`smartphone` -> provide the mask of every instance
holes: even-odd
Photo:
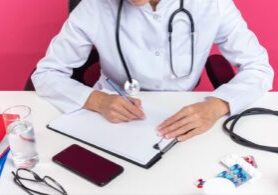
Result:
[[[100,156],[75,144],[73,144],[61,152],[56,155],[52,158],[53,161],[70,170],[82,177],[86,179],[99,186],[104,186],[123,172],[123,167]]]

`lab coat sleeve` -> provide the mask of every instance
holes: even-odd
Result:
[[[67,113],[82,108],[90,94],[92,93],[93,89],[82,84],[72,79],[71,78],[73,72],[73,68],[81,67],[86,61],[90,53],[93,46],[94,40],[97,36],[97,32],[99,20],[98,17],[97,0],[82,0],[81,2],[71,14],[63,26],[59,34],[52,40],[45,56],[38,64],[36,70],[32,76],[32,80],[36,90],[37,94],[43,97],[49,101],[62,111]]]
[[[215,41],[218,45],[220,50],[227,60],[228,60],[234,65],[238,66],[238,72],[234,78],[228,83],[221,86],[213,92],[211,96],[219,98],[228,102],[230,109],[230,114],[233,115],[238,113],[253,103],[259,98],[264,95],[265,92],[272,89],[274,73],[269,61],[266,49],[261,46],[255,34],[249,30],[246,23],[232,0],[218,0],[219,4],[219,8],[221,15],[221,21]]]

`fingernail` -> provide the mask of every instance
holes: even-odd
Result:
[[[164,131],[163,130],[163,128],[159,127],[157,130],[160,132]]]
[[[157,135],[161,137],[162,137],[163,134],[161,132],[157,132]]]

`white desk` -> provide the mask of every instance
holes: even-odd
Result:
[[[246,184],[238,188],[238,193],[257,194],[278,194],[278,154],[254,150],[235,144],[223,131],[221,126],[224,118],[220,120],[209,132],[183,143],[180,143],[170,150],[158,163],[148,170],[139,167],[66,137],[51,131],[45,127],[48,122],[56,117],[60,114],[55,108],[32,92],[0,92],[0,108],[3,109],[10,106],[18,104],[24,104],[30,106],[33,111],[33,119],[35,128],[37,143],[37,147],[40,157],[40,161],[34,170],[42,176],[48,175],[54,178],[63,185],[69,194],[160,194],[202,194],[202,190],[196,188],[194,182],[200,178],[208,179],[214,176],[224,169],[218,162],[224,155],[234,153],[242,156],[251,154],[255,156],[262,174],[262,178],[253,184]],[[53,163],[51,159],[55,154],[74,143],[76,143],[123,166],[125,170],[123,174],[106,186],[102,188],[98,187],[74,174]],[[239,123],[239,128],[242,127],[241,131],[241,135],[245,135],[262,143],[269,143],[277,146],[278,134],[278,118],[267,116],[261,117],[249,117]],[[191,103],[201,100],[207,93],[186,93],[142,93],[141,95],[158,104],[166,104],[169,106],[178,108]],[[13,184],[11,170],[14,170],[9,159],[0,181],[0,194],[24,194],[23,191]],[[274,109],[278,109],[278,94],[274,93],[269,93],[253,106],[260,106]],[[257,134],[252,137],[252,133]]]

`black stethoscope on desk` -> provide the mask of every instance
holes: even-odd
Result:
[[[271,115],[278,116],[278,111],[268,109],[264,108],[251,108],[237,115],[235,115],[230,117],[224,122],[223,127],[233,141],[241,145],[256,149],[261,150],[277,153],[278,153],[278,147],[274,147],[257,144],[253,142],[242,137],[236,133],[234,131],[235,126],[240,119],[246,116],[257,115]]]
[[[194,40],[195,26],[194,21],[192,15],[189,11],[184,8],[184,0],[180,0],[180,7],[175,11],[171,14],[168,25],[169,41],[170,66],[172,74],[175,79],[180,79],[189,77],[192,73],[193,72],[194,58]],[[172,46],[172,34],[174,29],[173,26],[173,22],[175,18],[175,16],[180,13],[183,13],[189,18],[190,22],[191,32],[190,30],[191,36],[191,65],[190,69],[188,73],[182,76],[178,76],[174,69],[173,63]],[[117,15],[116,28],[116,42],[117,48],[120,58],[128,79],[125,83],[124,86],[126,93],[132,96],[138,94],[140,90],[140,84],[137,80],[133,79],[131,75],[123,54],[120,41],[120,26],[121,16],[124,0],[120,0],[120,2]]]

